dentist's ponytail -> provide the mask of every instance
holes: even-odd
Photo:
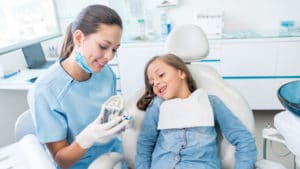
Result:
[[[74,46],[72,34],[72,23],[70,23],[67,28],[65,37],[64,41],[60,54],[59,59],[61,59],[69,56],[73,50]]]

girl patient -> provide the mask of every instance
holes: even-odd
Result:
[[[218,126],[228,141],[236,147],[235,158],[235,169],[253,169],[257,154],[255,142],[251,134],[242,123],[225,105],[217,96],[209,95],[201,88],[197,89],[196,85],[188,69],[183,61],[177,56],[170,54],[153,57],[145,67],[145,83],[146,89],[144,94],[139,100],[137,104],[138,108],[146,111],[144,122],[138,139],[137,152],[135,163],[136,169],[221,169],[218,150],[216,126]]]

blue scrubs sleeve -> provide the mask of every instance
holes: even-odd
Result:
[[[214,113],[215,120],[218,124],[219,125],[221,130],[225,137],[230,143],[236,147],[235,158],[235,164],[234,169],[253,169],[257,156],[257,152],[256,145],[254,139],[251,134],[238,118],[234,115],[218,97],[210,95],[209,97]]]
[[[67,135],[67,122],[65,116],[61,113],[57,111],[56,107],[58,107],[57,99],[55,98],[47,88],[37,88],[30,91],[29,96],[30,101],[29,102],[30,110],[32,114],[34,121],[36,130],[36,134],[39,139],[41,143],[46,143],[58,141],[65,139]]]

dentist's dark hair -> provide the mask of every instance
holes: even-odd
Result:
[[[73,33],[77,30],[81,30],[85,36],[89,35],[90,34],[95,33],[101,29],[101,24],[116,25],[117,25],[122,29],[123,27],[121,18],[116,11],[106,6],[102,5],[90,5],[83,9],[72,23],[71,22],[67,28],[65,37],[64,41],[59,58],[64,58],[69,57],[69,56],[72,52],[74,48],[73,37]]]
[[[190,91],[190,92],[194,92],[197,88],[195,81],[192,76],[188,68],[182,59],[177,56],[173,54],[164,54],[166,55],[156,56],[154,57],[148,61],[144,70],[144,71],[145,93],[142,96],[138,101],[136,106],[141,110],[145,110],[148,108],[147,107],[156,95],[154,94],[153,87],[149,82],[149,80],[147,74],[148,68],[150,65],[152,63],[157,60],[161,60],[162,61],[168,65],[178,70],[180,70],[186,74],[186,82]]]

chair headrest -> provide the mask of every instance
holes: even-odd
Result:
[[[171,31],[166,40],[166,49],[168,53],[170,53],[174,54],[178,56],[186,62],[197,61],[204,58],[208,55],[209,51],[209,46],[207,38],[205,34],[201,28],[199,26],[191,24],[187,24],[176,27]]]

